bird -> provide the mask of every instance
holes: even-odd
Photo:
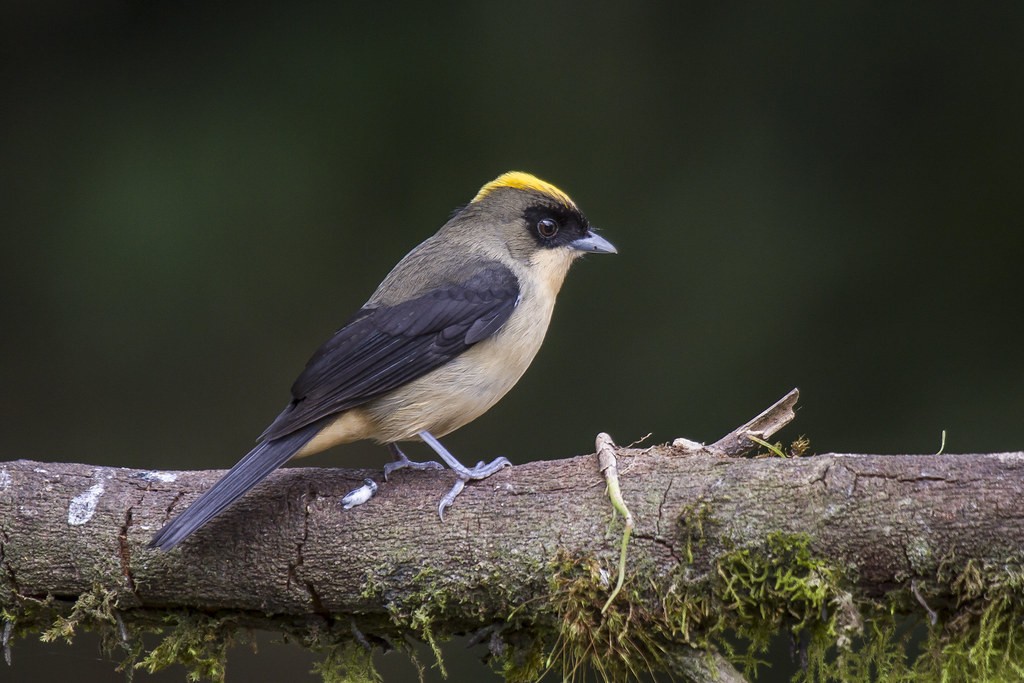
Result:
[[[440,468],[439,463],[409,461],[397,443],[422,440],[456,473],[456,483],[437,505],[441,520],[467,482],[483,479],[511,464],[504,456],[469,468],[461,464],[438,440],[482,415],[513,387],[531,364],[546,335],[557,295],[572,263],[586,253],[617,253],[616,247],[597,233],[572,199],[556,186],[529,173],[510,171],[487,183],[433,235],[411,250],[387,275],[364,305],[314,353],[292,386],[290,402],[262,433],[255,447],[210,488],[154,535],[149,547],[168,551],[185,540],[286,462],[353,441],[368,439],[387,445],[394,459],[384,467],[385,480],[394,470]],[[376,485],[355,496],[360,503],[376,490]]]

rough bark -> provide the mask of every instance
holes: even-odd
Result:
[[[429,567],[444,573],[454,592],[486,590],[490,572],[498,572],[504,585],[527,590],[534,579],[529,570],[547,562],[558,549],[615,560],[618,538],[607,534],[611,511],[594,455],[515,466],[465,490],[442,524],[436,516],[436,500],[451,484],[445,474],[426,472],[397,476],[363,507],[343,512],[337,500],[374,472],[309,468],[283,469],[176,551],[167,554],[145,548],[153,531],[223,474],[219,471],[176,472],[174,481],[160,481],[150,471],[21,460],[0,464],[0,520],[5,605],[12,595],[76,597],[97,583],[124,590],[122,608],[188,606],[294,615],[383,611],[382,606],[362,597],[367,576],[416,574]],[[997,561],[1024,547],[1024,453],[924,455],[825,454],[795,459],[743,459],[679,453],[670,446],[618,450],[621,485],[637,523],[629,554],[653,559],[668,573],[685,553],[677,528],[680,518],[702,505],[712,510],[718,536],[740,546],[755,544],[772,530],[811,534],[815,551],[857,571],[859,586],[870,594],[882,593],[915,577],[932,576],[944,555]],[[69,524],[69,507],[95,496],[95,510],[82,524]],[[697,552],[713,554],[713,546]]]
[[[152,533],[222,475],[221,471],[157,472],[80,464],[19,461],[0,463],[0,607],[16,611],[24,598],[72,600],[100,586],[117,592],[117,608],[124,613],[185,608],[238,615],[239,623],[268,624],[355,617],[369,633],[393,625],[397,606],[446,597],[450,606],[433,610],[432,634],[466,633],[504,620],[511,611],[537,609],[550,579],[544,569],[557,557],[592,558],[615,576],[621,539],[595,454],[515,466],[467,487],[441,523],[436,515],[437,500],[451,484],[450,473],[400,471],[365,505],[344,512],[339,498],[379,472],[286,467],[174,551],[165,554],[145,547]],[[896,588],[914,590],[923,611],[954,600],[953,590],[935,581],[951,558],[1001,564],[1024,548],[1024,453],[924,455],[822,454],[809,457],[736,458],[682,443],[642,449],[622,448],[616,452],[620,486],[635,523],[627,564],[668,577],[685,565],[693,578],[709,574],[722,554],[736,548],[759,547],[772,532],[806,536],[816,556],[844,570],[852,588],[865,596],[880,596]],[[920,581],[930,582],[927,599],[916,589]],[[437,594],[424,595],[424,576]],[[699,525],[701,543],[693,543]]]

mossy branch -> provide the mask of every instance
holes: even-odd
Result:
[[[276,629],[324,653],[324,676],[373,677],[370,649],[415,638],[435,645],[456,633],[478,633],[490,643],[489,655],[510,681],[532,680],[552,667],[567,676],[590,668],[615,681],[642,670],[670,670],[689,680],[738,679],[729,662],[754,671],[772,633],[791,633],[808,680],[923,680],[939,670],[961,680],[994,680],[1024,669],[1022,618],[1024,599],[1024,453],[896,456],[833,454],[799,457],[729,457],[737,450],[677,440],[673,445],[615,449],[617,481],[634,523],[621,593],[611,596],[619,565],[623,529],[613,513],[595,455],[523,464],[468,487],[441,524],[434,511],[437,497],[451,485],[447,473],[399,472],[368,504],[343,512],[339,498],[377,472],[310,468],[283,469],[171,554],[146,549],[151,533],[218,478],[221,471],[155,472],[77,464],[18,461],[0,463],[0,646],[34,632],[62,640],[87,627],[99,629],[112,646],[123,648],[128,665],[152,669],[180,660],[201,676],[221,677],[226,644],[250,628]],[[743,433],[763,441],[792,417],[793,394],[719,443],[738,444]],[[896,632],[902,618],[919,619],[929,635],[920,656],[912,659]],[[155,629],[166,635],[156,649],[144,649],[138,634]]]

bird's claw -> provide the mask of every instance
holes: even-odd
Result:
[[[478,462],[476,466],[468,468],[456,462],[450,467],[460,478],[469,481],[481,480],[487,478],[501,469],[512,464],[507,458],[501,456],[488,463],[482,461]]]
[[[436,461],[429,461],[419,462],[406,459],[403,461],[397,461],[388,463],[384,465],[384,480],[387,481],[390,475],[394,472],[401,469],[410,469],[419,471],[428,470],[443,470],[444,466],[440,463]]]
[[[467,480],[459,478],[455,483],[448,493],[443,496],[438,505],[438,512],[440,520],[443,522],[444,518],[444,511],[452,505],[455,499],[464,488]]]
[[[501,456],[488,463],[481,461],[473,468],[464,468],[460,471],[456,470],[458,478],[450,490],[441,499],[438,506],[439,519],[444,520],[444,511],[452,505],[455,499],[462,491],[468,481],[487,478],[504,467],[511,466],[511,462],[506,458]]]
[[[419,462],[410,460],[396,445],[391,444],[390,448],[395,458],[393,462],[387,463],[383,467],[384,479],[386,482],[389,476],[395,471],[406,468],[418,471],[429,470],[443,470],[444,466],[440,463],[435,461],[431,461]]]

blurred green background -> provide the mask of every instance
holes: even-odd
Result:
[[[223,468],[234,463],[288,398],[288,387],[314,348],[364,301],[392,265],[489,180],[509,168],[531,171],[568,191],[621,254],[584,259],[568,278],[544,350],[515,390],[489,414],[445,441],[465,461],[503,454],[518,462],[590,452],[598,430],[625,444],[653,432],[650,442],[714,439],[799,385],[803,407],[789,437],[806,432],[815,451],[935,452],[946,429],[948,452],[1020,450],[1024,395],[1022,276],[1024,171],[1024,4],[802,2],[664,4],[442,3],[294,3],[268,7],[160,2],[7,2],[0,16],[2,290],[0,459],[27,458],[153,468]],[[80,681],[121,680],[87,637],[71,648],[18,641],[5,681],[31,681],[73,673]],[[295,646],[264,644],[257,656],[239,648],[230,661],[231,681],[303,678],[312,660]],[[311,466],[381,465],[388,454],[367,443],[319,456]],[[476,650],[448,649],[454,680],[487,673]],[[415,675],[405,661],[381,658],[389,682]],[[182,680],[180,671],[141,680]]]

